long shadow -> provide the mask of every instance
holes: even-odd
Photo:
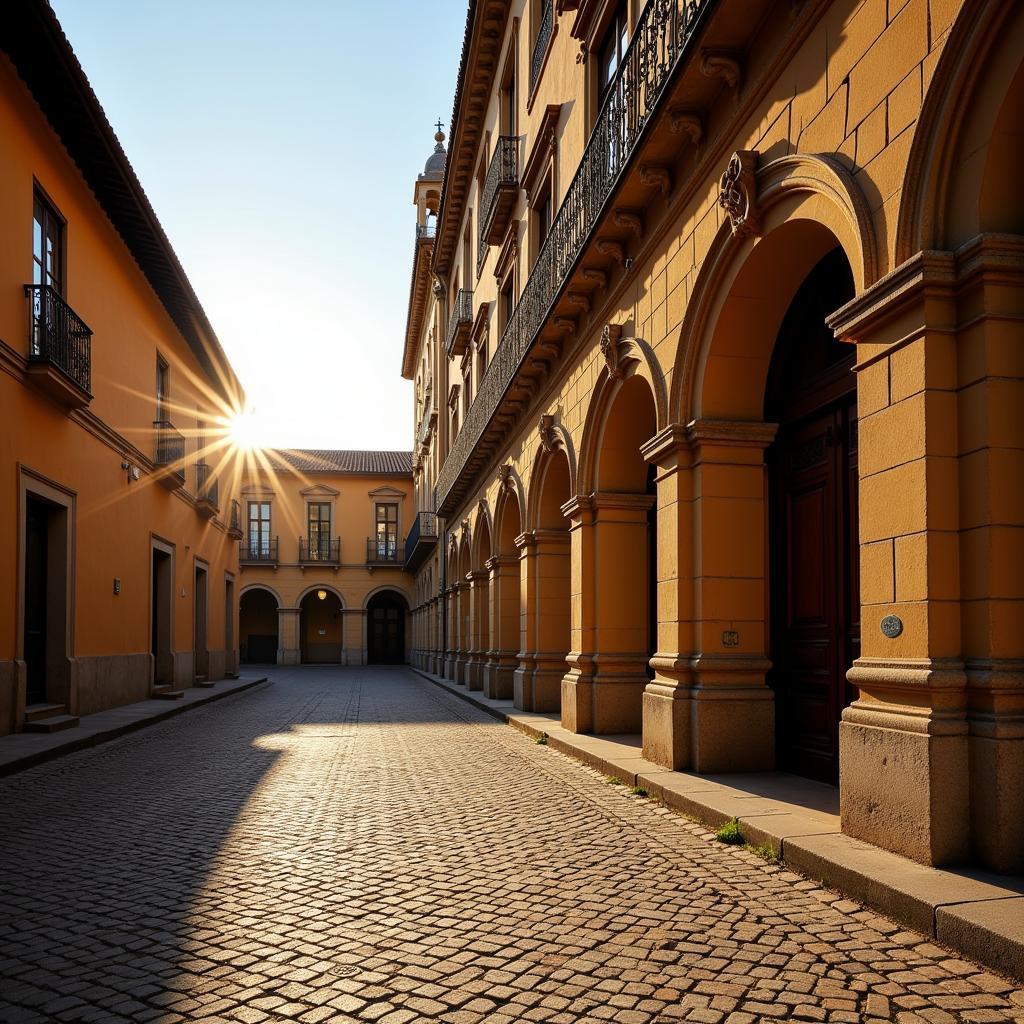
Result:
[[[216,889],[218,862],[227,845],[251,844],[244,863],[258,892],[261,873],[277,871],[288,856],[288,836],[260,837],[259,821],[246,820],[246,807],[262,785],[271,783],[292,751],[309,739],[337,738],[340,745],[359,727],[381,723],[414,725],[469,724],[438,700],[410,702],[409,714],[367,715],[366,701],[360,711],[359,690],[377,684],[374,671],[308,668],[236,700],[216,704],[100,747],[68,756],[0,781],[0,1021],[158,1020],[163,1014],[195,1012],[227,965],[196,955],[212,929],[234,923],[229,902],[221,908]],[[292,795],[297,802],[310,798],[317,778],[305,777]]]

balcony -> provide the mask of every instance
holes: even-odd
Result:
[[[634,174],[637,157],[661,111],[673,97],[669,82],[680,68],[690,65],[691,41],[704,13],[713,6],[711,0],[649,0],[642,12],[631,41],[615,75],[586,148],[516,306],[504,330],[438,478],[435,493],[435,507],[440,516],[453,513],[473,481],[473,474],[482,467],[485,433],[492,431],[489,440],[500,443],[500,432],[493,419],[516,385],[529,389],[527,361],[560,303],[566,314],[558,319],[572,325],[579,311],[566,298],[569,283],[581,273],[582,258],[596,240],[597,231],[611,223],[611,200],[626,178]],[[535,68],[544,29],[543,22],[531,74]],[[521,404],[508,406],[511,414],[522,413]],[[580,292],[591,292],[593,285],[579,284]]]
[[[236,499],[231,499],[230,508],[228,531],[229,536],[239,541],[243,536],[240,519],[240,502]]]
[[[196,507],[200,514],[207,518],[212,518],[219,510],[219,482],[213,475],[210,466],[203,461],[196,464],[196,478],[197,482],[196,497]]]
[[[407,537],[405,548],[406,555],[404,569],[411,572],[417,571],[436,546],[438,539],[437,517],[435,513],[427,511],[420,511],[416,516]]]
[[[299,563],[303,566],[317,566],[326,565],[336,567],[340,566],[340,538],[319,537],[299,538]]]
[[[422,243],[425,244],[432,243],[436,236],[436,222],[429,222],[422,224],[416,224],[416,240],[418,244]]]
[[[366,564],[371,567],[378,566],[389,566],[401,568],[405,563],[404,547],[397,544],[396,540],[389,538],[368,538]]]
[[[241,564],[270,566],[276,568],[278,561],[278,537],[271,538],[267,537],[253,541],[240,543],[239,559]]]
[[[431,405],[424,414],[417,432],[417,445],[421,447],[426,447],[429,441],[431,434],[437,423],[437,410]]]
[[[158,420],[153,423],[156,439],[155,465],[165,471],[158,475],[159,481],[170,490],[177,490],[185,485],[185,437],[167,420]]]
[[[540,25],[531,56],[530,71],[530,95],[533,95],[543,69],[554,26],[554,0],[541,0],[542,5]]]
[[[480,202],[480,208],[482,212],[478,250],[478,272],[482,265],[488,247],[499,244],[504,236],[519,193],[517,157],[518,139],[514,136],[500,136],[489,165]]]
[[[466,289],[460,289],[456,296],[449,320],[446,348],[449,357],[460,357],[465,352],[471,332],[473,316],[473,291]]]
[[[24,290],[29,302],[30,328],[28,370],[29,378],[43,391],[69,409],[87,406],[91,400],[91,330],[52,287],[44,285],[25,285]]]

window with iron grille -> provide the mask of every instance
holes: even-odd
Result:
[[[269,558],[271,543],[270,531],[271,525],[271,505],[269,501],[249,501],[248,506],[248,535],[250,556]]]
[[[376,529],[375,538],[377,559],[395,559],[397,552],[398,528],[398,505],[394,503],[377,503],[376,508]]]
[[[307,508],[309,556],[314,559],[327,561],[330,557],[331,537],[331,507],[329,502],[309,502]]]

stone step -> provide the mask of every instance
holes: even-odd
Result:
[[[51,733],[78,726],[80,720],[78,716],[61,714],[42,718],[37,718],[24,723],[24,732]]]
[[[158,686],[153,688],[152,696],[154,699],[167,700],[176,700],[183,699],[185,691],[172,689],[169,685]]]
[[[38,703],[25,706],[25,723],[32,722],[41,719],[64,715],[67,710],[66,705],[62,704],[48,703]]]
[[[214,688],[214,682],[208,680],[208,678],[204,675],[197,675],[194,680],[194,686],[200,688]]]

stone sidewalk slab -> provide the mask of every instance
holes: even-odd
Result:
[[[479,692],[417,669],[421,676],[531,736],[547,735],[547,745],[631,786],[639,786],[671,808],[715,829],[735,817],[747,842],[755,846],[768,844],[788,867],[945,944],[980,963],[1019,978],[1024,976],[1024,878],[981,871],[932,868],[854,839],[841,832],[837,789],[780,772],[743,775],[706,775],[669,771],[642,758],[640,736],[584,736],[563,729],[557,715],[519,711],[512,702],[491,700]]]
[[[249,689],[267,681],[266,675],[220,680],[211,688],[187,688],[182,699],[175,701],[150,699],[80,717],[79,726],[53,733],[15,733],[0,738],[0,776],[11,774],[66,754],[103,743],[140,728]]]

